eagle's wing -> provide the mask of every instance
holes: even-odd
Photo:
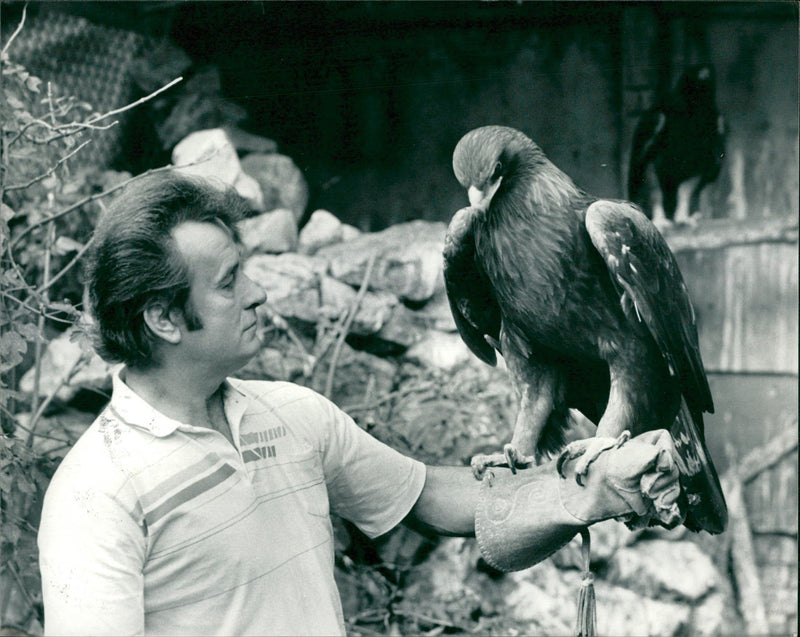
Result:
[[[705,530],[711,533],[721,533],[727,526],[727,508],[719,480],[704,441],[702,412],[713,412],[713,400],[701,360],[694,312],[676,260],[660,233],[635,206],[629,203],[601,200],[590,205],[586,214],[586,227],[593,243],[605,261],[613,282],[619,293],[622,306],[629,320],[642,322],[652,335],[671,371],[679,383],[682,395],[682,403],[670,432],[676,446],[682,488],[686,498],[686,526],[694,531]]]
[[[605,261],[613,283],[619,292],[623,308],[631,321],[640,321],[646,326],[657,344],[672,374],[678,379],[682,393],[692,414],[697,416],[698,425],[702,426],[702,412],[713,412],[713,401],[701,359],[694,311],[676,260],[661,234],[639,209],[627,202],[601,200],[593,203],[587,210],[585,224],[593,244]]]
[[[453,217],[446,233],[444,247],[444,277],[447,295],[455,322],[462,338],[475,355],[488,364],[496,365],[495,347],[487,340],[487,336],[496,344],[499,340],[501,324],[501,315],[490,283],[476,256],[474,226],[482,211],[471,207],[460,209]]]

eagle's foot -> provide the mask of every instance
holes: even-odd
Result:
[[[521,453],[516,447],[509,443],[504,445],[503,454],[507,465],[513,473],[516,473],[517,469],[524,469],[537,464],[536,456],[527,456]]]
[[[490,467],[508,467],[514,473],[519,469],[526,468],[537,463],[535,456],[528,456],[521,454],[512,444],[505,444],[502,453],[484,454],[480,454],[473,457],[470,464],[475,478],[480,481],[485,478],[491,480],[492,474]]]
[[[564,463],[568,460],[579,458],[575,468],[575,477],[578,484],[583,485],[583,477],[588,471],[589,465],[597,459],[602,452],[609,449],[621,447],[631,436],[630,432],[626,430],[616,438],[604,437],[597,437],[574,441],[568,444],[558,457],[556,465],[560,477],[566,477],[563,470]]]

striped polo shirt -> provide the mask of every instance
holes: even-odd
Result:
[[[377,536],[396,526],[408,513],[424,487],[425,467],[374,439],[327,399],[308,389],[290,383],[229,380],[224,384],[224,407],[236,447],[216,431],[172,420],[154,409],[116,376],[111,401],[62,462],[46,493],[39,536],[46,634],[271,635],[344,635],[341,605],[334,579],[334,550],[330,511],[350,520],[369,536]]]

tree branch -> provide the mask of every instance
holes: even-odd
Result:
[[[41,220],[29,226],[18,235],[14,239],[10,244],[10,248],[15,248],[24,237],[37,228],[50,223],[76,210],[93,201],[104,198],[131,183],[148,175],[169,170],[174,167],[169,163],[168,165],[150,170],[130,178],[100,193],[96,193],[85,198],[51,216]]]
[[[21,19],[19,24],[15,30],[12,34],[2,50],[3,55],[7,54],[9,48],[22,29],[26,19],[26,12],[28,4],[27,1],[23,7]]]
[[[17,190],[24,190],[52,175],[57,169],[91,142],[93,140],[87,140],[72,151],[60,159],[48,170],[44,173],[32,179],[28,182],[24,184],[9,185],[5,189],[6,192]]]
[[[376,254],[372,253],[369,258],[362,283],[345,322],[340,331],[333,353],[328,372],[325,388],[325,396],[330,399],[333,387],[333,379],[343,343],[348,333],[366,293],[368,285],[376,259]]]

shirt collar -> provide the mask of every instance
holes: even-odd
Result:
[[[144,429],[157,437],[164,437],[172,433],[180,427],[191,428],[191,424],[178,421],[167,416],[153,407],[129,387],[120,376],[125,367],[121,366],[114,371],[112,378],[112,395],[109,406],[113,414],[129,425]],[[234,438],[238,439],[239,424],[249,402],[247,395],[235,384],[226,379],[223,384],[223,402],[225,410]]]

